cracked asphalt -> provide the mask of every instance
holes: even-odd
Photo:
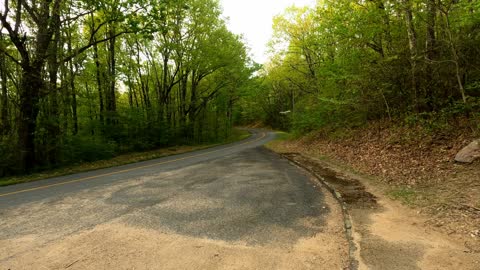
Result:
[[[274,138],[275,133],[254,130],[250,138],[241,142],[155,160],[13,186],[0,188],[0,269],[224,269],[341,269],[348,264],[347,252],[348,244],[344,238],[341,211],[334,199],[304,172],[262,146]]]

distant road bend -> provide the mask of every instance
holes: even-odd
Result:
[[[254,129],[250,138],[240,142],[154,160],[0,188],[0,266],[5,269],[243,269],[341,269],[347,265],[347,244],[344,236],[340,209],[331,196],[320,187],[304,172],[262,146],[274,138],[275,133]]]

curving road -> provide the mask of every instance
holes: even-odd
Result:
[[[342,269],[347,263],[347,244],[344,237],[340,210],[331,196],[310,179],[308,175],[261,146],[275,137],[274,133],[255,130],[250,138],[240,142],[189,153],[128,165],[0,188],[0,269]]]

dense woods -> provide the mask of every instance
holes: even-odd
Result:
[[[291,129],[300,134],[323,128],[350,127],[360,126],[371,120],[390,119],[408,124],[425,126],[435,132],[455,128],[455,122],[466,122],[478,135],[480,126],[480,2],[471,0],[405,0],[399,1],[377,0],[361,1],[347,0],[319,1],[314,8],[290,8],[274,20],[275,35],[270,45],[274,55],[256,79],[257,89],[252,89],[241,103],[241,119],[248,122],[258,118],[277,128]]]
[[[261,68],[251,62],[241,38],[228,30],[221,15],[221,9],[217,0],[167,0],[161,1],[139,0],[5,0],[0,8],[0,176],[59,166],[64,164],[108,158],[119,153],[143,150],[175,144],[217,142],[229,137],[233,123],[243,124],[261,120],[272,127],[292,130],[301,134],[321,128],[356,127],[377,119],[399,120],[405,124],[422,125],[434,130],[443,130],[454,127],[457,122],[466,123],[477,134],[480,130],[480,2],[471,0],[418,0],[320,1],[312,8],[291,7],[273,20],[274,36],[270,44],[273,58]]]
[[[174,144],[221,141],[229,136],[233,121],[233,107],[238,98],[238,93],[253,71],[244,45],[239,37],[228,31],[221,15],[221,10],[217,0],[165,0],[161,1],[139,0],[3,0],[0,9],[0,176],[78,162],[108,158],[118,153],[143,150]]]

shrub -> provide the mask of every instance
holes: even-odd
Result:
[[[117,151],[117,144],[112,141],[107,141],[102,138],[98,137],[86,136],[72,136],[66,138],[63,146],[61,150],[62,154],[62,163],[70,163],[87,162],[111,158],[114,157]]]

